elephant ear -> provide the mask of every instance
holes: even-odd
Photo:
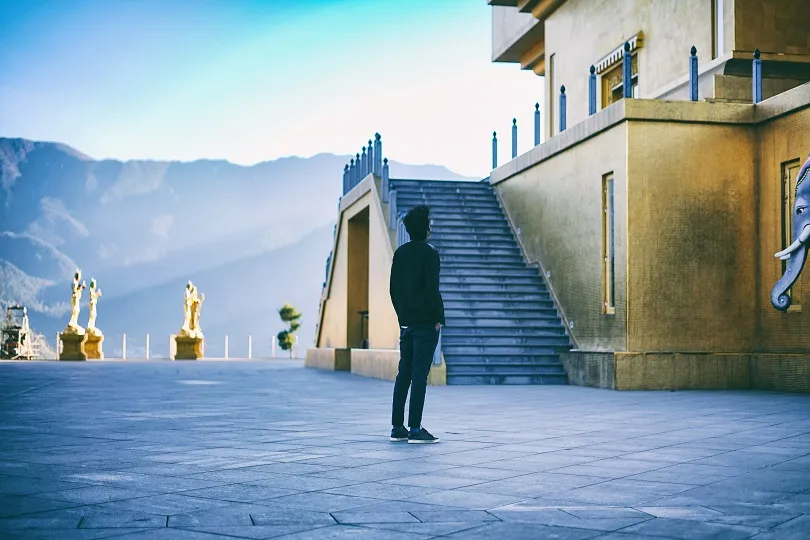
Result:
[[[810,158],[809,156],[803,165],[800,170],[797,176],[796,189],[795,195],[798,196],[799,191],[802,184],[807,178],[810,174]],[[807,189],[807,187],[804,188]]]

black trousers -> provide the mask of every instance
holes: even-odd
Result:
[[[400,360],[393,395],[392,426],[399,426],[404,425],[404,408],[410,386],[410,398],[408,426],[412,428],[420,428],[422,417],[428,376],[439,337],[439,332],[434,325],[414,325],[400,330]]]

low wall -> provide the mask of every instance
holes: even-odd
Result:
[[[599,353],[567,352],[560,353],[560,359],[568,376],[569,384],[583,386],[589,386],[601,388],[615,389],[614,366],[613,352]]]
[[[304,367],[334,371],[351,371],[351,350],[343,348],[311,348],[307,350]]]
[[[351,349],[351,372],[357,375],[385,380],[394,381],[397,375],[400,356],[399,350],[393,349]],[[442,359],[442,365],[432,365],[428,379],[428,385],[446,386],[446,365]]]
[[[810,355],[788,354],[688,353],[652,353],[567,351],[560,356],[571,384],[621,390],[677,390],[700,389],[752,389],[810,393]]]

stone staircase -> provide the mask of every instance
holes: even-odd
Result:
[[[447,326],[442,333],[442,348],[447,362],[447,384],[567,384],[567,376],[559,360],[559,351],[570,349],[570,342],[553,300],[537,270],[527,265],[491,186],[485,182],[406,180],[391,180],[391,187],[396,190],[397,211],[401,214],[417,204],[427,204],[431,207],[432,230],[429,242],[439,250],[441,259],[440,289],[444,300]]]

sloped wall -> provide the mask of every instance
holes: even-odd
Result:
[[[370,175],[343,197],[340,208],[340,218],[330,272],[321,313],[321,320],[315,343],[316,347],[346,348],[348,344],[349,321],[347,321],[349,281],[358,277],[349,271],[348,247],[349,239],[349,221],[363,212],[368,212],[368,333],[369,347],[376,349],[398,349],[399,332],[396,315],[389,297],[389,281],[393,249],[391,236],[387,227],[386,210],[379,195],[379,179]]]

